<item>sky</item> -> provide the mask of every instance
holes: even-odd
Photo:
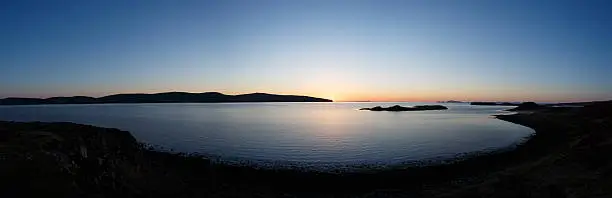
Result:
[[[119,93],[151,93],[173,91],[200,92],[216,91],[231,94],[259,92],[316,96],[341,101],[426,101],[449,100],[484,101],[587,101],[612,99],[612,1],[508,1],[476,0],[457,1],[447,0],[366,1],[360,0],[276,0],[170,1],[164,0],[50,1],[0,1],[0,97],[44,97],[77,95],[98,96]]]

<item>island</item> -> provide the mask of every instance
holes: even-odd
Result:
[[[516,107],[512,109],[506,110],[509,111],[524,111],[535,110],[540,109],[545,107],[544,105],[540,105],[534,102],[525,102],[523,103],[522,103]]]
[[[447,101],[437,101],[437,103],[464,103],[466,102],[454,100],[449,100]]]
[[[164,92],[166,93],[144,94],[116,94],[97,98],[85,96],[59,97],[44,98],[15,98],[15,97],[0,99],[0,105],[29,105],[52,104],[93,104],[116,103],[223,103],[246,102],[333,102],[332,100],[307,96],[289,95],[282,95],[262,93],[257,93],[234,95],[228,95],[217,92],[191,93],[185,92]]]
[[[70,123],[16,122],[0,122],[0,197],[374,197],[445,197],[609,197],[612,193],[611,183],[612,158],[608,157],[612,150],[612,134],[609,129],[612,124],[612,101],[583,103],[584,107],[568,108],[541,107],[535,110],[495,116],[498,119],[526,126],[535,130],[535,134],[523,143],[510,149],[466,156],[442,163],[422,165],[390,167],[382,170],[364,170],[357,172],[314,172],[297,169],[272,169],[220,163],[201,155],[168,152],[156,150],[145,144],[138,142],[128,131]]]
[[[358,110],[380,111],[391,111],[395,112],[404,111],[417,111],[436,110],[444,110],[448,109],[447,107],[440,105],[425,105],[410,107],[405,107],[397,105],[395,105],[390,107],[384,108],[380,106],[372,107],[374,108],[362,108]]]
[[[470,105],[488,106],[515,106],[519,105],[517,103],[505,102],[470,102]]]

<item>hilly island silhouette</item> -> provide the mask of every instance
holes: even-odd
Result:
[[[23,98],[11,97],[0,100],[0,105],[26,105],[49,104],[91,104],[114,103],[222,103],[245,102],[333,102],[332,100],[307,96],[291,95],[282,95],[263,93],[255,93],[235,95],[228,95],[217,92],[191,93],[184,92],[163,92],[165,93],[145,94],[141,93],[133,94],[117,94],[100,97],[99,98],[84,96],[61,97],[41,98]]]

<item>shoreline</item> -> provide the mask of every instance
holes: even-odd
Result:
[[[138,141],[136,142],[153,151],[163,153],[184,155],[189,156],[202,158],[218,165],[227,166],[243,167],[260,169],[308,172],[317,172],[341,174],[346,173],[373,173],[413,167],[420,167],[442,165],[465,160],[470,158],[497,153],[510,151],[522,144],[534,134],[532,134],[510,145],[497,148],[486,149],[454,154],[453,156],[447,156],[431,157],[422,159],[390,162],[357,161],[352,163],[336,162],[307,162],[293,161],[271,160],[252,160],[239,158],[233,159],[234,158],[223,159],[223,157],[206,153],[192,152],[179,152],[172,149]],[[27,124],[39,123],[44,124],[57,124],[80,125],[119,131],[124,131],[134,138],[131,132],[116,128],[102,127],[94,125],[71,122],[46,122],[36,121],[28,122],[0,120],[0,122]],[[499,120],[507,121],[496,117],[499,115],[490,115]],[[525,125],[517,124],[523,126]]]
[[[270,197],[286,196],[293,197],[348,196],[362,197],[382,193],[388,196],[435,197],[472,197],[476,196],[499,197],[506,195],[522,196],[526,193],[560,193],[569,192],[587,195],[594,193],[572,185],[577,182],[592,184],[608,192],[599,182],[583,181],[580,176],[588,175],[601,181],[600,172],[584,171],[577,172],[571,167],[587,167],[591,165],[580,159],[588,154],[574,148],[579,145],[582,150],[585,131],[579,125],[604,122],[599,129],[605,130],[611,120],[609,116],[601,120],[582,115],[587,111],[581,108],[558,111],[545,109],[527,113],[523,112],[507,115],[494,115],[498,119],[532,128],[536,133],[526,141],[510,150],[488,152],[462,156],[446,163],[423,166],[406,166],[362,172],[334,173],[295,169],[281,170],[219,164],[197,155],[156,151],[137,141],[126,131],[69,123],[21,123],[0,121],[0,176],[11,181],[1,187],[0,195],[43,195],[59,193],[66,197],[77,197],[81,195],[167,197],[189,197],[209,195],[247,197],[257,196]],[[605,134],[601,138],[590,140],[596,143],[612,140]],[[569,181],[554,179],[557,174],[577,179]],[[597,161],[606,152],[594,152],[591,160]],[[612,147],[604,144],[604,151],[612,151]],[[33,174],[30,170],[45,170]],[[603,168],[610,168],[604,162]]]

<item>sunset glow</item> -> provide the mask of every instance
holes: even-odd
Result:
[[[0,97],[45,97],[78,95],[99,96],[118,93],[150,93],[174,91],[199,92],[216,91],[231,94],[260,92],[332,98],[336,101],[424,101],[455,100],[478,101],[484,100],[507,101],[581,101],[612,99],[611,54],[612,18],[596,14],[608,12],[599,5],[569,2],[529,5],[524,1],[482,1],[476,6],[459,2],[437,1],[395,1],[384,3],[373,1],[267,1],[204,1],[182,2],[152,1],[136,7],[120,1],[74,1],[69,4],[41,3],[33,4],[13,2],[6,12],[1,12],[0,23],[8,32],[1,37],[0,56]]]

